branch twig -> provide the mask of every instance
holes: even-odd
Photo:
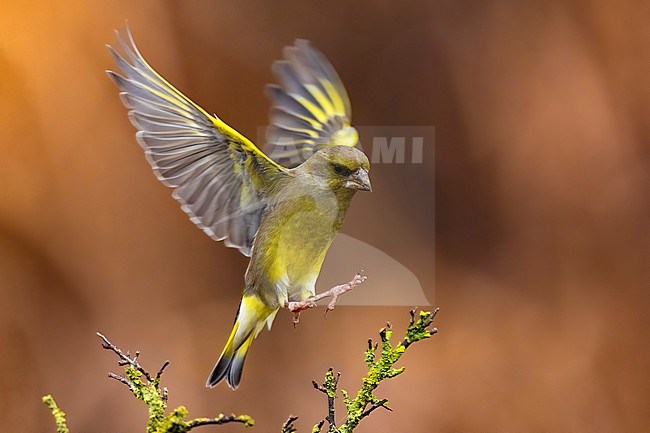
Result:
[[[197,427],[209,425],[220,425],[228,423],[240,423],[246,426],[252,426],[252,420],[247,416],[237,416],[233,414],[228,416],[221,414],[216,418],[198,418],[191,421],[187,422],[187,431]]]
[[[368,416],[375,410],[379,408],[382,408],[392,412],[392,409],[385,404],[389,403],[387,399],[382,399],[377,402],[373,403],[370,408],[366,409],[362,414],[362,418],[364,418]]]
[[[281,429],[281,433],[296,433],[297,429],[295,428],[294,423],[298,418],[297,416],[290,415],[283,425]]]
[[[229,415],[220,414],[214,418],[197,418],[188,420],[188,411],[184,406],[180,406],[166,413],[168,398],[168,389],[160,386],[161,377],[166,368],[170,365],[170,361],[165,361],[156,374],[152,375],[138,361],[140,352],[136,351],[132,358],[129,351],[125,353],[115,345],[110,342],[107,337],[98,332],[97,335],[102,339],[102,347],[115,353],[118,357],[118,365],[124,367],[124,376],[109,372],[109,377],[127,386],[133,395],[146,404],[149,412],[147,427],[147,433],[185,433],[197,427],[208,425],[220,425],[230,423],[240,423],[249,428],[255,421],[247,415],[237,416],[233,414]],[[55,418],[58,433],[69,433],[66,424],[65,415],[56,405],[51,396],[47,396],[42,399],[48,406]]]
[[[323,385],[313,382],[314,387],[327,395],[328,403],[328,415],[326,419],[329,425],[328,433],[352,433],[360,422],[376,410],[382,408],[392,412],[387,399],[379,399],[373,393],[382,381],[398,376],[404,371],[404,367],[398,368],[394,367],[408,347],[418,341],[429,338],[437,332],[437,328],[429,328],[438,311],[437,309],[432,312],[420,312],[416,319],[415,309],[410,312],[410,321],[403,340],[393,347],[391,340],[393,332],[391,323],[387,323],[386,327],[381,329],[379,333],[381,343],[375,343],[368,339],[368,348],[365,355],[365,361],[369,368],[367,375],[362,379],[362,385],[355,398],[351,398],[345,390],[341,390],[347,414],[345,423],[338,427],[335,425],[334,414],[334,403],[338,390],[339,375],[334,375],[331,368],[327,371]],[[320,432],[325,420],[313,428],[312,432],[316,433]]]
[[[312,381],[314,388],[325,394],[327,396],[328,404],[328,414],[325,420],[328,422],[330,431],[336,431],[335,412],[335,400],[337,392],[338,384],[340,377],[340,372],[334,375],[332,367],[327,372],[325,378],[325,382],[321,385],[314,381]]]
[[[99,332],[95,333],[102,339],[102,347],[107,350],[113,351],[120,358],[120,362],[119,360],[117,365],[124,366],[128,365],[135,369],[144,375],[149,382],[153,382],[153,379],[149,373],[138,363],[138,359],[140,352],[138,351],[135,352],[135,356],[131,359],[129,353],[125,354],[117,347],[110,342],[104,335]]]

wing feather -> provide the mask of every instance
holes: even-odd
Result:
[[[289,171],[265,155],[250,141],[215,116],[210,115],[170,84],[147,63],[138,51],[128,28],[124,37],[118,32],[116,37],[121,51],[108,47],[122,75],[107,71],[120,89],[122,102],[129,110],[129,119],[138,130],[136,137],[159,180],[168,186],[174,188],[173,197],[178,200],[190,219],[215,240],[225,240],[226,246],[237,247],[244,255],[250,255],[254,239],[263,214],[269,203],[269,192],[274,184],[282,178],[291,175]]]
[[[351,113],[349,99],[340,79],[327,59],[305,40],[297,40],[293,46],[284,49],[284,59],[274,63],[273,71],[280,84],[267,86],[267,94],[273,103],[270,112],[270,125],[267,131],[267,151],[274,160],[287,167],[295,167],[324,147],[337,145],[354,146],[359,142],[357,132],[351,125]]]

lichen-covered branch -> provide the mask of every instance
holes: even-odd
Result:
[[[407,348],[414,343],[430,337],[438,331],[430,327],[438,310],[432,312],[421,311],[417,316],[415,310],[411,311],[411,319],[403,339],[395,345],[391,342],[393,332],[390,323],[379,332],[381,342],[374,343],[370,339],[365,354],[365,361],[368,366],[368,372],[362,380],[362,384],[355,397],[351,398],[348,392],[338,389],[340,373],[335,374],[331,368],[327,371],[323,385],[313,381],[314,388],[326,395],[328,406],[327,416],[312,427],[311,433],[322,433],[326,422],[328,426],[327,433],[352,433],[361,421],[380,408],[390,410],[387,399],[381,399],[373,394],[381,382],[399,375],[404,371],[404,367],[394,368]],[[102,340],[102,347],[118,355],[118,365],[124,367],[124,375],[109,373],[109,377],[125,385],[135,397],[145,403],[149,411],[147,426],[147,433],[185,433],[199,426],[239,423],[247,427],[253,426],[254,420],[247,415],[228,415],[220,414],[214,418],[202,418],[188,419],[188,410],[183,406],[178,406],[167,413],[168,389],[160,386],[161,377],[169,362],[165,362],[155,375],[148,372],[138,361],[139,351],[132,358],[129,352],[125,353],[113,344],[103,334],[97,333]],[[43,397],[43,401],[49,408],[55,420],[58,433],[70,433],[67,426],[65,414],[56,404],[50,395]],[[335,399],[341,394],[346,412],[344,422],[337,427],[335,405]],[[281,428],[281,433],[296,433],[295,422],[298,418],[291,415]]]
[[[326,372],[325,381],[323,385],[319,385],[316,381],[312,381],[314,388],[322,392],[327,396],[328,404],[328,414],[325,420],[321,423],[319,428],[322,428],[324,421],[327,421],[331,429],[336,429],[335,414],[335,405],[336,391],[340,377],[340,372],[334,375],[332,367]]]
[[[160,386],[161,377],[165,369],[169,365],[169,361],[165,362],[154,376],[139,364],[138,358],[140,353],[136,352],[132,358],[129,352],[125,353],[112,343],[101,333],[96,333],[102,340],[102,347],[115,353],[119,357],[118,364],[124,368],[124,375],[109,373],[109,377],[125,385],[137,399],[145,403],[149,412],[147,427],[147,433],[185,433],[197,427],[208,425],[218,425],[230,423],[240,423],[247,427],[253,426],[254,421],[249,415],[228,415],[220,414],[214,418],[202,418],[188,419],[188,410],[184,405],[173,409],[167,414],[168,389]],[[55,419],[57,427],[57,433],[69,433],[66,423],[65,415],[56,405],[51,396],[47,396],[42,399],[49,407]]]
[[[291,415],[283,425],[280,433],[293,433],[297,432],[297,430],[294,425],[294,423],[298,418],[298,417]]]
[[[51,395],[47,395],[42,398],[43,403],[49,408],[55,420],[57,431],[57,433],[69,433],[69,430],[67,426],[66,416],[64,412],[58,407],[54,399]]]
[[[437,328],[430,328],[438,310],[430,311],[421,311],[416,319],[416,310],[410,312],[411,316],[409,326],[406,331],[405,337],[395,347],[391,342],[393,332],[390,323],[379,332],[381,343],[374,343],[369,339],[365,360],[369,371],[362,380],[362,385],[355,397],[351,398],[348,392],[340,390],[346,410],[345,422],[337,428],[334,409],[334,400],[337,396],[339,375],[334,375],[333,370],[329,369],[325,376],[325,382],[321,385],[314,382],[315,388],[327,395],[328,403],[328,414],[325,420],[328,424],[328,433],[352,433],[363,419],[379,408],[390,410],[387,399],[381,399],[375,396],[374,392],[382,381],[398,376],[404,371],[404,367],[397,368],[393,367],[399,360],[407,348],[416,342],[430,337],[437,332]],[[312,433],[320,433],[324,424],[323,421],[313,427]]]

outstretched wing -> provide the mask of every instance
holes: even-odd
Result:
[[[129,110],[129,118],[138,130],[136,137],[159,180],[169,187],[175,188],[173,195],[196,224],[215,240],[224,240],[227,246],[238,248],[245,255],[250,256],[254,237],[267,204],[269,189],[283,176],[290,175],[288,171],[263,154],[254,144],[215,116],[210,115],[166,81],[148,65],[136,47],[129,29],[125,38],[116,31],[122,54],[108,46],[123,76],[111,71],[106,71],[120,88],[122,101]]]
[[[294,167],[302,163],[317,151],[324,147],[337,145],[354,146],[358,143],[358,133],[351,125],[351,115],[350,104],[346,91],[337,74],[326,58],[305,40],[296,40],[293,46],[284,48],[284,60],[276,61],[273,66],[273,71],[279,81],[279,85],[268,85],[267,93],[272,102],[270,113],[270,125],[267,131],[267,152],[272,159],[286,167]]]

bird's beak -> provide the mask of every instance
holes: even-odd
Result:
[[[370,184],[369,174],[366,169],[361,168],[352,174],[346,184],[346,187],[358,190],[365,191],[372,191],[371,182]]]

